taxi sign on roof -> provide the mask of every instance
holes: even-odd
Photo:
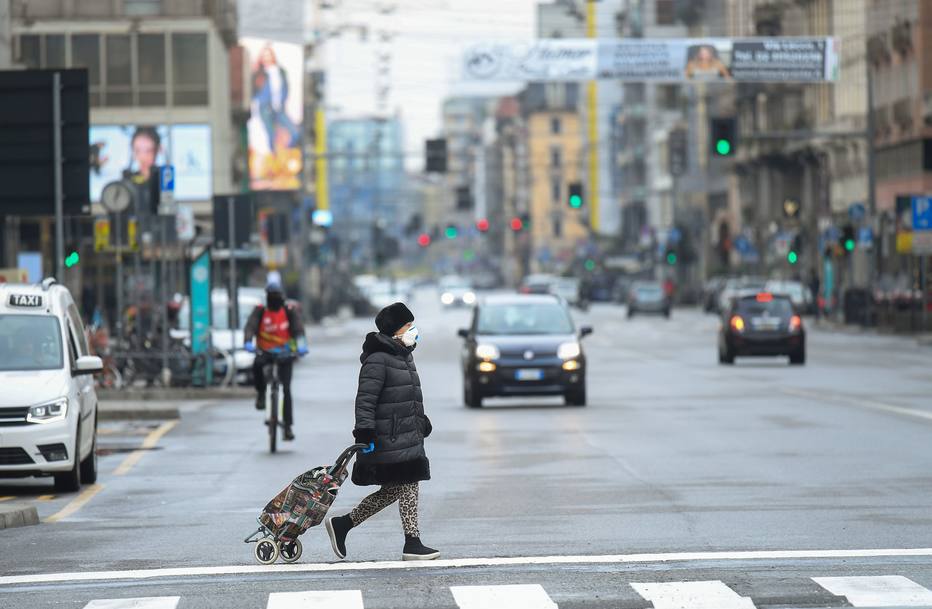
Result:
[[[9,306],[22,307],[38,308],[43,306],[43,297],[39,294],[21,294],[11,293],[9,299]]]

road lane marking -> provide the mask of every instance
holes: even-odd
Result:
[[[112,474],[116,476],[125,475],[137,463],[147,451],[155,447],[161,438],[177,425],[178,420],[174,420],[162,424],[157,428],[148,434],[139,448],[128,455]]]
[[[544,565],[627,564],[681,562],[818,559],[932,557],[932,548],[909,548],[903,549],[803,550],[778,550],[715,552],[694,552],[605,555],[548,556],[446,559],[430,561],[394,561],[350,563],[346,562],[262,565],[258,564],[100,571],[47,573],[9,576],[0,576],[0,586],[47,583],[146,579],[168,577],[192,577],[238,575],[261,573],[292,573],[432,569],[476,567]]]
[[[6,501],[14,499],[14,496],[0,496],[0,502]]]
[[[756,609],[754,603],[750,598],[740,596],[733,590],[719,580],[711,581],[650,583],[631,583],[630,585],[645,599],[652,602],[654,609]]]
[[[145,597],[121,599],[98,599],[90,601],[83,609],[176,609],[181,597],[175,596],[173,597]]]
[[[781,390],[786,394],[811,399],[826,399],[841,402],[860,407],[873,410],[892,413],[925,420],[932,421],[932,412],[870,400],[866,400],[859,398],[844,395],[832,392],[818,392],[814,391],[789,388],[785,388]]]
[[[41,495],[36,498],[39,501],[47,501],[51,500],[55,498],[55,495],[51,495],[47,494],[48,495]]]
[[[267,609],[364,609],[361,591],[357,590],[343,590],[339,591],[314,591],[275,593],[269,595]]]
[[[105,487],[100,484],[94,484],[86,488],[62,509],[58,512],[44,519],[44,522],[49,523],[57,522],[72,515],[80,509],[86,504],[98,493]]]
[[[932,605],[932,592],[904,576],[888,576],[815,577],[811,579],[834,595],[844,597],[853,607],[891,607],[928,606]]]
[[[533,585],[503,585],[481,586],[454,586],[450,588],[457,606],[461,609],[558,609],[558,605],[553,602],[542,586],[535,584]]]

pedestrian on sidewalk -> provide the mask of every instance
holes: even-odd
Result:
[[[430,479],[430,468],[423,441],[432,432],[432,425],[424,412],[422,392],[412,353],[419,337],[412,312],[403,303],[397,302],[380,310],[375,320],[378,331],[367,333],[360,358],[362,364],[355,404],[355,426],[353,434],[357,442],[370,445],[368,450],[358,453],[351,480],[359,486],[381,485],[380,489],[366,497],[348,514],[328,519],[326,525],[334,552],[342,559],[346,556],[346,538],[349,531],[397,500],[405,536],[402,560],[431,560],[439,557],[440,552],[421,544],[418,524],[418,504],[419,482]]]

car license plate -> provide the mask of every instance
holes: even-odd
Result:
[[[774,330],[778,329],[781,320],[767,317],[758,317],[752,319],[752,324],[755,330]]]
[[[544,375],[542,369],[520,369],[516,371],[515,376],[516,380],[521,381],[537,381],[542,380]]]

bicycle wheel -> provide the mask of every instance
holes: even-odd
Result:
[[[269,398],[270,402],[270,409],[268,426],[269,436],[269,447],[271,453],[275,453],[277,440],[278,426],[278,382],[276,381],[269,386],[270,394]]]

